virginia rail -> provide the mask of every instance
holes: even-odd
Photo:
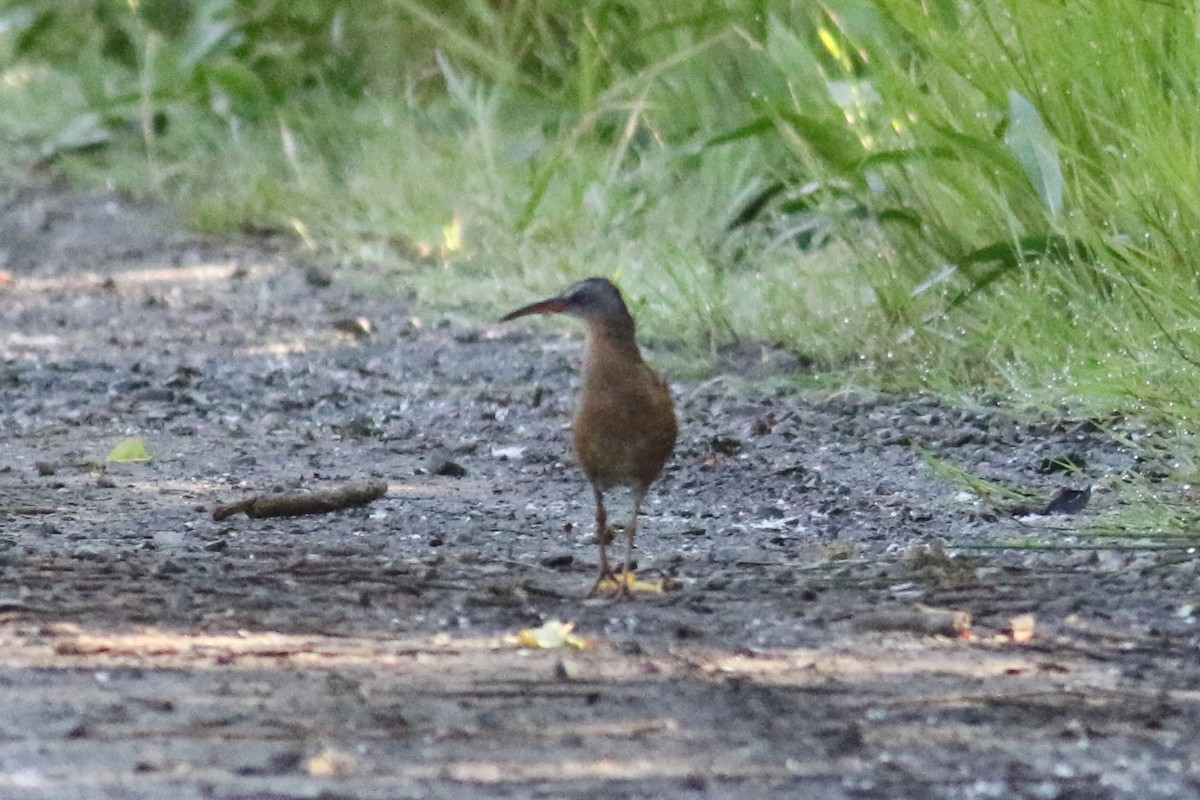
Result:
[[[594,593],[607,579],[616,579],[608,562],[607,546],[613,539],[613,530],[606,524],[605,491],[618,487],[628,487],[632,493],[632,514],[624,529],[627,547],[620,587],[622,594],[628,591],[638,514],[648,489],[660,473],[676,442],[677,425],[668,385],[644,362],[635,339],[635,323],[617,287],[607,279],[594,277],[579,281],[557,296],[527,305],[502,317],[502,323],[525,315],[562,313],[583,319],[588,329],[583,386],[573,425],[574,447],[581,467],[592,486],[596,505],[597,540],[600,553],[599,575],[590,593]]]

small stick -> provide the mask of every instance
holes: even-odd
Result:
[[[882,632],[901,631],[924,635],[941,635],[955,637],[970,629],[972,625],[972,619],[969,612],[928,607],[921,604],[915,604],[909,609],[889,609],[864,614],[852,619],[852,624],[856,630]]]
[[[58,509],[50,507],[30,506],[16,506],[12,507],[0,507],[0,515],[49,515],[57,513]]]
[[[360,483],[348,484],[331,490],[269,495],[257,495],[248,499],[216,508],[213,513],[213,520],[220,521],[239,513],[243,513],[252,518],[300,516],[327,513],[368,504],[386,495],[388,488],[387,481],[369,481]]]

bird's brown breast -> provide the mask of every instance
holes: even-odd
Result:
[[[644,490],[656,479],[673,449],[677,433],[677,424],[668,387],[636,354],[620,346],[612,346],[602,338],[590,343],[580,404],[574,422],[574,443],[581,467],[589,480],[602,490],[617,486],[628,486]]]

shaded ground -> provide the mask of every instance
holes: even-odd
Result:
[[[1074,531],[1109,514],[1118,476],[1141,465],[1086,420],[1015,421],[992,409],[956,410],[922,398],[811,397],[790,389],[765,352],[733,356],[728,375],[674,385],[682,420],[681,443],[641,523],[640,575],[675,577],[681,590],[622,601],[582,598],[595,567],[589,492],[566,453],[580,335],[567,325],[512,326],[410,315],[400,302],[313,280],[265,243],[211,243],[184,234],[164,212],[41,186],[0,197],[0,266],[14,278],[0,293],[0,796],[63,798],[467,798],[478,797],[1135,798],[1200,796],[1194,734],[1200,726],[1200,661],[1193,617],[1179,611],[1195,600],[1196,562],[1187,552],[987,549],[1024,537],[1076,543]],[[212,521],[212,508],[260,492],[319,488],[372,477],[389,481],[390,495],[367,508],[309,518]],[[930,470],[915,448],[986,477],[1041,489],[1096,487],[1082,515],[1015,518],[994,512]],[[503,638],[549,619],[575,621],[588,649],[523,652]],[[931,634],[913,603],[973,614],[972,638]],[[109,449],[126,435],[141,436],[156,459],[152,466],[105,464]],[[1036,638],[1018,645],[1007,634],[1012,617],[1036,614]],[[1086,464],[1081,474],[1052,471],[1051,460],[1068,456]],[[374,332],[355,335],[355,317],[368,318]],[[466,476],[433,474],[452,461]]]

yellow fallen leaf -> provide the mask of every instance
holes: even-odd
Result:
[[[117,463],[149,463],[153,461],[153,457],[148,453],[143,440],[139,437],[129,437],[118,442],[109,453],[106,460]]]
[[[576,649],[584,649],[587,645],[586,640],[573,632],[575,626],[575,622],[564,622],[557,620],[548,620],[541,626],[537,628],[522,629],[514,636],[506,637],[506,642],[519,647],[535,649],[554,649],[564,647],[570,647]]]
[[[1010,619],[1011,640],[1015,643],[1025,643],[1031,640],[1035,634],[1036,620],[1034,614],[1023,614]]]
[[[323,778],[345,776],[355,772],[359,765],[358,759],[352,754],[327,748],[323,752],[308,757],[306,765],[308,774],[312,777]]]

